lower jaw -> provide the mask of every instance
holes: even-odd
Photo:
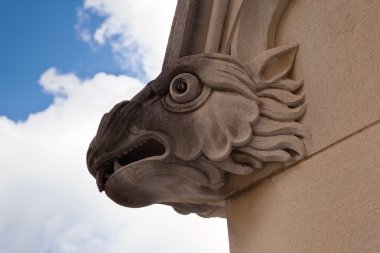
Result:
[[[159,203],[172,203],[203,204],[223,200],[223,197],[218,195],[214,190],[204,185],[198,185],[196,179],[190,180],[182,175],[171,174],[155,171],[152,169],[145,171],[142,173],[137,173],[138,169],[139,168],[123,167],[110,177],[105,185],[105,191],[107,196],[115,202],[123,206],[130,207],[142,207]],[[193,174],[200,174],[200,171]]]

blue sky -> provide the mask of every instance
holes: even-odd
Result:
[[[116,61],[109,46],[101,46],[91,47],[80,38],[75,27],[77,23],[77,12],[81,6],[81,2],[77,0],[50,0],[24,1],[4,0],[0,9],[0,29],[3,35],[0,44],[0,115],[4,115],[14,120],[25,120],[29,113],[34,113],[42,110],[52,103],[52,96],[42,91],[42,87],[38,85],[39,76],[47,69],[53,66],[64,73],[75,72],[80,78],[87,78],[101,71],[114,74],[124,73]],[[87,25],[96,26],[103,20],[94,14]]]

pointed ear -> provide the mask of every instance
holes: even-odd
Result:
[[[298,48],[298,44],[290,46],[282,46],[274,48],[264,51],[247,63],[245,64],[252,74],[252,78],[257,85],[258,85],[258,89],[264,88],[275,82],[285,78],[289,73],[293,66],[295,58]]]

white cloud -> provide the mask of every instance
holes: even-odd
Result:
[[[137,70],[142,66],[149,79],[155,77],[160,71],[175,8],[176,0],[162,0],[158,1],[146,0],[85,0],[83,8],[78,12],[79,20],[78,28],[81,38],[93,45],[96,44],[101,45],[109,43],[117,56],[122,67]],[[89,16],[94,14],[104,18],[103,22],[90,33],[88,23]]]
[[[100,72],[89,79],[83,80],[73,73],[60,73],[54,68],[49,68],[41,77],[39,81],[44,90],[54,96],[54,102],[46,110],[30,115],[25,122],[14,122],[3,116],[0,116],[0,245],[0,252],[15,253],[33,252],[40,253],[44,252],[64,253],[79,252],[83,253],[152,252],[158,253],[183,252],[228,252],[228,241],[225,221],[220,219],[203,219],[194,215],[184,216],[175,213],[171,208],[158,205],[140,209],[130,209],[118,206],[104,195],[97,192],[95,181],[86,169],[85,156],[88,145],[95,133],[102,114],[111,109],[114,104],[122,100],[129,99],[144,86],[138,79],[122,75],[116,76]],[[86,0],[78,15],[80,21],[78,26],[79,36],[93,46],[110,43],[116,56],[125,67],[135,62],[137,71],[145,70],[148,79],[154,77],[160,70],[169,32],[176,0],[138,0]],[[93,30],[83,24],[95,14],[105,18],[101,24]]]
[[[100,73],[87,80],[82,80],[73,74],[60,74],[53,68],[46,71],[40,78],[40,83],[44,89],[54,95],[54,102],[47,110],[32,115],[24,122],[16,123],[4,117],[0,118],[0,144],[1,164],[0,191],[0,252],[18,253],[25,252],[53,252],[57,253],[86,252],[92,253],[145,252],[228,252],[225,222],[218,219],[203,219],[194,215],[184,216],[177,214],[169,207],[157,206],[139,209],[130,209],[118,206],[104,195],[97,192],[95,181],[86,169],[85,155],[88,144],[94,135],[102,114],[110,109],[116,102],[130,98],[144,86],[136,79],[125,76],[117,76]]]

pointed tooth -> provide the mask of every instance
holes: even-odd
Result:
[[[119,169],[123,167],[124,166],[120,165],[118,161],[116,160],[118,159],[115,159],[113,164],[114,166],[113,165],[114,171],[115,172],[119,170]]]
[[[104,185],[102,181],[103,181],[103,177],[104,171],[102,170],[98,170],[96,174],[96,181],[99,191],[100,192],[104,191]]]

